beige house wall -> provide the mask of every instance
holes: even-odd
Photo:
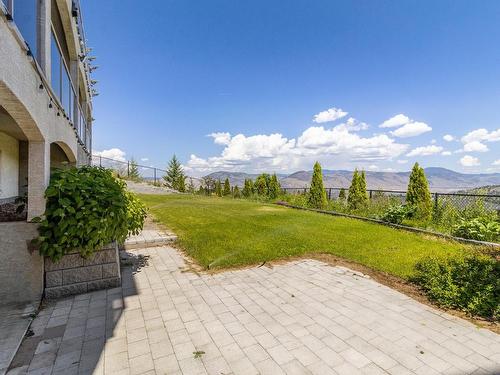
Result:
[[[51,86],[51,16],[54,5],[58,8],[62,24],[63,33],[69,52],[71,78],[75,86],[76,102],[91,102],[86,70],[81,60],[86,52],[80,44],[76,22],[78,18],[72,15],[72,0],[41,0],[23,3],[38,6],[37,35],[37,56],[30,56],[24,40],[16,25],[15,10],[13,20],[5,10],[4,2],[0,1],[0,108],[8,114],[9,124],[0,121],[0,187],[2,191],[0,196],[16,196],[27,192],[28,197],[27,212],[27,221],[0,223],[0,257],[5,260],[0,266],[0,300],[4,303],[38,301],[44,289],[44,262],[37,252],[30,249],[30,241],[38,236],[37,225],[29,221],[45,212],[44,194],[49,182],[51,163],[51,146],[58,151],[53,161],[62,161],[61,149],[66,156],[70,165],[88,164],[90,150],[84,150],[77,135],[78,121],[76,106],[72,108],[73,118],[68,118],[58,103]]]
[[[0,199],[15,197],[19,196],[19,141],[16,139],[0,131]]]

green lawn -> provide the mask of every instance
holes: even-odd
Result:
[[[455,256],[471,249],[467,246],[359,220],[331,216],[238,199],[181,195],[141,195],[141,199],[148,205],[154,217],[178,235],[180,246],[203,266],[213,268],[220,268],[258,263],[264,261],[312,253],[328,253],[363,264],[372,268],[405,278],[412,274],[414,264],[427,255],[444,256]]]

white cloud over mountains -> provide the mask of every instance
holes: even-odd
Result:
[[[434,145],[428,145],[430,146],[426,146],[418,147],[410,151],[406,156],[410,157],[419,156],[427,156],[437,154],[443,151],[443,147]]]
[[[243,134],[232,134],[228,132],[214,132],[206,136],[212,138],[215,145],[222,146],[219,154],[204,158],[192,153],[184,167],[188,173],[195,175],[219,170],[242,171],[248,172],[279,171],[286,172],[301,169],[309,169],[315,161],[321,162],[324,168],[352,168],[356,167],[372,170],[389,170],[391,166],[402,165],[428,156],[430,162],[443,157],[466,168],[479,167],[482,163],[473,153],[499,152],[491,143],[500,141],[500,129],[490,131],[483,128],[473,130],[462,136],[449,134],[444,135],[442,139],[450,145],[460,142],[462,147],[453,151],[440,146],[438,140],[428,137],[427,145],[420,145],[413,140],[409,142],[401,140],[430,132],[432,128],[426,123],[414,120],[403,114],[399,114],[388,119],[378,126],[378,132],[368,132],[369,125],[352,117],[347,117],[349,112],[333,107],[314,116],[315,124],[308,127],[294,137],[289,138],[280,133],[247,135]],[[94,155],[126,162],[126,153],[118,148],[111,148],[106,150],[94,152]],[[497,169],[500,165],[497,153],[492,158],[483,160],[484,165],[488,164]],[[142,159],[143,162],[148,161],[147,157]],[[335,121],[335,124],[323,124]]]
[[[403,114],[398,114],[379,125],[380,128],[398,128],[390,132],[391,135],[402,138],[413,137],[420,135],[424,133],[432,131],[432,128],[427,124],[423,122],[417,121],[412,120],[407,116]]]
[[[373,161],[391,160],[405,153],[408,149],[409,145],[396,142],[389,134],[374,134],[370,136],[364,136],[358,133],[369,128],[368,124],[359,121],[351,117],[344,122],[331,127],[319,126],[311,126],[304,130],[298,137],[290,139],[279,133],[251,135],[238,134],[234,136],[226,132],[216,132],[208,135],[214,139],[214,143],[225,146],[220,155],[204,158],[192,154],[185,167],[189,170],[204,172],[224,169],[237,170],[291,170],[299,168],[308,168],[315,160],[329,161],[332,166],[334,161],[347,163],[354,162],[361,163]],[[318,122],[326,122],[327,117],[331,118],[338,117],[340,112],[342,118],[348,113],[338,109],[333,108],[315,116]]]
[[[485,152],[489,151],[489,149],[485,142],[495,142],[500,141],[500,129],[495,130],[490,132],[487,129],[481,128],[472,131],[463,136],[460,140],[463,145],[462,149],[457,150],[457,152]]]
[[[479,166],[480,164],[480,163],[479,159],[470,155],[464,155],[459,161],[462,166],[466,167],[470,167]]]
[[[489,151],[488,146],[483,143],[479,141],[474,141],[464,144],[463,151],[466,152],[485,152]]]

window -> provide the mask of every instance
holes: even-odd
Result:
[[[52,32],[51,39],[51,82],[52,90],[61,102],[61,95],[60,97],[61,87],[61,68],[62,62],[61,55],[54,35]]]
[[[68,69],[65,63],[55,36],[53,32],[51,35],[51,83],[52,89],[70,120],[73,120],[73,106],[75,102],[75,94]]]
[[[11,12],[15,23],[29,47],[35,59],[37,55],[37,0],[14,0],[12,6]]]

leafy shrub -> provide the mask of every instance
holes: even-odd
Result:
[[[473,315],[477,315],[498,320],[500,319],[500,261],[481,255],[470,255],[463,258],[443,259],[427,258],[417,263],[415,281],[422,287],[430,299],[445,307],[463,310]]]
[[[135,194],[127,190],[124,190],[126,200],[127,216],[127,225],[128,231],[127,235],[135,235],[139,234],[142,229],[144,225],[144,221],[147,215],[147,209],[145,205],[139,199]],[[119,240],[120,244],[125,240]]]
[[[146,214],[146,208],[134,195],[126,190],[125,183],[115,178],[111,171],[98,167],[86,167],[57,170],[52,174],[50,183],[45,193],[47,201],[44,218],[40,220],[38,244],[40,253],[56,261],[69,251],[78,249],[82,256],[89,256],[97,249],[115,240],[122,244],[129,233],[137,234],[142,228]]]
[[[386,210],[381,218],[381,220],[391,223],[396,224],[402,224],[403,220],[407,218],[413,211],[413,207],[402,205],[395,205]]]
[[[453,233],[455,236],[465,238],[484,241],[488,241],[495,242],[500,240],[500,225],[497,221],[491,220],[487,218],[475,218],[471,220],[463,220],[453,228]]]
[[[292,205],[302,207],[308,207],[308,195],[306,194],[300,193],[302,194],[285,194],[281,197],[282,201],[286,202]]]

